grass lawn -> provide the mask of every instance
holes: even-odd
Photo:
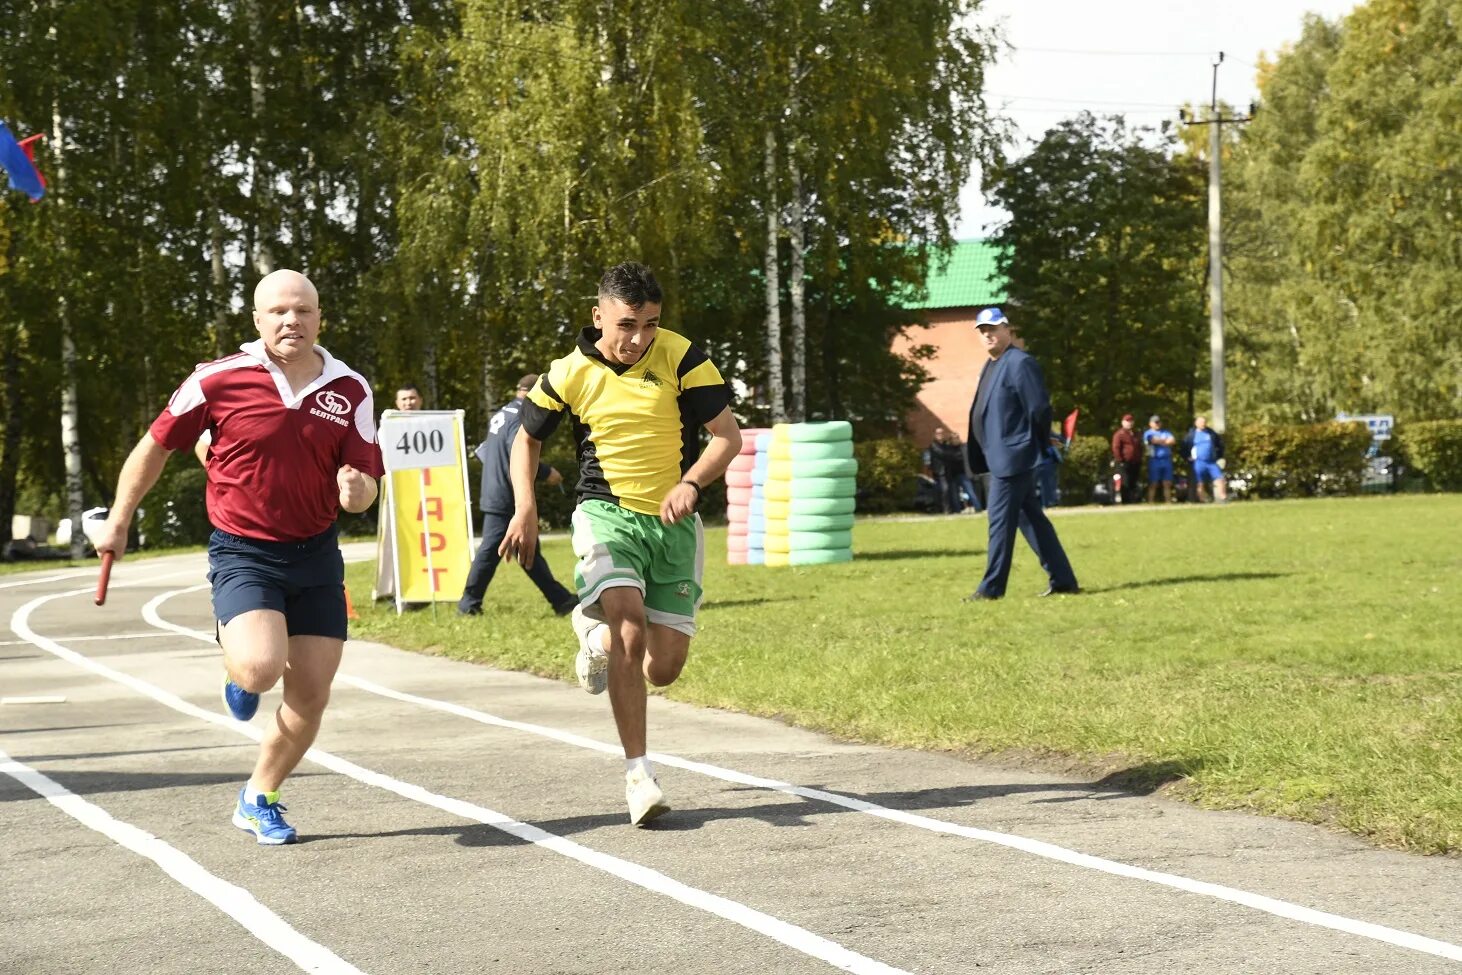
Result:
[[[1086,594],[1041,599],[1046,580],[1020,539],[1008,596],[998,603],[961,603],[983,572],[987,526],[983,515],[858,522],[853,564],[779,569],[724,565],[725,529],[710,529],[701,629],[683,677],[667,693],[675,699],[773,717],[854,740],[960,752],[1106,775],[1128,787],[1155,788],[1215,808],[1246,809],[1345,828],[1382,845],[1429,853],[1462,851],[1462,495],[1429,495],[1074,512],[1055,521]],[[403,647],[571,680],[575,646],[566,622],[553,616],[519,568],[500,566],[481,618],[458,619],[451,604],[402,616],[359,597],[354,635]],[[573,559],[567,539],[547,541],[543,550],[561,581],[570,577]],[[370,593],[372,567],[356,563],[346,573],[353,594]]]

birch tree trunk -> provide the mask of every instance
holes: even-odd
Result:
[[[435,410],[441,408],[439,404],[437,339],[434,335],[427,339],[423,352],[423,375],[422,382],[425,388],[422,390],[425,400],[422,408]]]
[[[0,525],[5,526],[7,532],[0,544],[0,559],[5,557],[5,545],[9,540],[8,532],[15,510],[22,427],[22,404],[20,382],[20,364],[25,333],[23,325],[7,326],[8,334],[5,339],[3,372],[5,409],[3,435],[0,439]]]
[[[807,418],[806,332],[805,297],[805,202],[800,164],[803,141],[801,137],[801,111],[799,85],[801,72],[799,56],[794,53],[789,59],[788,75],[790,86],[788,116],[790,137],[787,149],[787,168],[789,180],[789,233],[791,257],[789,285],[791,322],[791,365],[790,374],[791,396],[790,416],[795,422],[804,422]]]
[[[807,419],[806,374],[805,257],[804,218],[804,205],[801,173],[794,142],[788,153],[788,168],[790,188],[789,230],[791,253],[791,262],[789,284],[791,307],[790,334],[791,350],[791,366],[790,375],[791,395],[790,418],[797,423]]]
[[[64,290],[57,289],[57,299],[62,365],[61,439],[63,452],[68,515],[71,521],[70,557],[74,562],[83,560],[85,538],[81,528],[84,504],[81,448],[79,434],[79,410],[77,353]],[[52,96],[52,150],[54,154],[54,181],[52,189],[52,206],[61,209],[66,182],[64,159],[64,135],[59,96]],[[57,219],[57,250],[65,254],[64,220]],[[55,39],[54,26],[50,36]]]
[[[784,398],[778,249],[779,229],[779,217],[776,199],[776,146],[774,133],[769,127],[765,135],[765,160],[767,237],[764,264],[766,295],[766,328],[768,391],[771,419],[773,423],[785,421],[786,417]]]
[[[224,229],[217,205],[212,208],[210,223],[210,254],[213,315],[212,332],[214,358],[221,358],[227,326],[228,297],[224,250]]]
[[[264,85],[264,69],[259,60],[261,48],[268,49],[263,39],[262,14],[259,0],[247,0],[246,15],[248,22],[249,76],[251,119],[250,187],[254,205],[253,210],[256,229],[252,259],[257,274],[261,277],[275,271],[275,262],[271,247],[273,222],[274,218],[271,185],[273,175],[261,162],[260,133],[264,130],[263,120],[266,104]]]

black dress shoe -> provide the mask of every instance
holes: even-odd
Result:
[[[999,599],[1000,597],[989,595],[981,591],[977,590],[962,598],[963,602],[992,601]]]
[[[1044,597],[1061,594],[1078,594],[1082,592],[1081,588],[1078,586],[1074,588],[1061,588],[1051,587],[1038,595]]]

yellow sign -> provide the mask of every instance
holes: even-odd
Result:
[[[380,442],[387,467],[386,512],[389,523],[390,556],[394,562],[394,593],[397,604],[459,600],[475,553],[467,479],[465,447],[461,411],[420,411],[405,415],[389,412],[382,420]],[[444,456],[456,458],[458,462],[449,466],[408,466],[413,442],[433,443],[437,440],[434,459]],[[393,451],[397,440],[407,446]]]
[[[457,601],[461,596],[474,553],[468,523],[461,514],[467,507],[461,471],[455,466],[392,472],[392,491],[395,501],[395,541],[402,602]]]

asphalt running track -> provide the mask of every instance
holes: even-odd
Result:
[[[228,821],[275,694],[248,725],[231,720],[219,707],[220,656],[213,642],[202,555],[118,563],[106,607],[93,607],[94,570],[0,576],[0,607],[11,627],[0,648],[0,974],[305,971],[337,973],[887,973],[1417,973],[1462,971],[1462,861],[1382,852],[1331,831],[1239,814],[1215,813],[1056,775],[975,764],[952,757],[845,744],[768,721],[651,700],[651,743],[674,751],[652,755],[675,811],[649,830],[624,825],[622,766],[606,702],[568,685],[353,641],[318,743],[284,791],[301,844],[264,849]]]

